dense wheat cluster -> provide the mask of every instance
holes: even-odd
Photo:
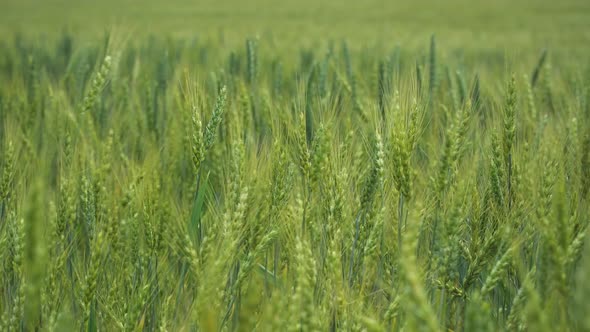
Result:
[[[326,41],[313,48],[300,47],[288,55],[275,53],[268,38],[246,37],[239,47],[228,47],[223,40],[151,37],[120,42],[110,35],[84,42],[65,32],[60,37],[37,40],[18,36],[2,41],[0,56],[0,331],[590,331],[590,245],[586,245],[590,218],[590,72],[587,62],[532,49],[519,59],[508,61],[502,50],[463,53],[445,50],[445,41],[435,35],[408,49],[391,44],[377,48],[340,40]]]

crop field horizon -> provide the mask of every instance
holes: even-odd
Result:
[[[288,1],[253,0],[241,2],[233,0],[175,0],[167,2],[156,0],[137,1],[133,0],[78,1],[64,0],[3,0],[0,29],[4,36],[19,32],[27,35],[49,37],[58,35],[65,27],[78,36],[99,37],[106,29],[123,30],[135,37],[149,35],[188,37],[202,36],[215,37],[222,31],[240,43],[248,36],[273,35],[287,43],[299,45],[305,42],[347,38],[359,42],[380,42],[393,45],[401,42],[418,46],[433,33],[453,47],[470,48],[476,46],[522,49],[531,46],[587,50],[590,37],[588,18],[590,6],[585,0],[566,0],[557,2],[546,0],[532,1],[514,0],[481,1],[453,0],[445,1],[419,0],[410,2],[374,0],[360,1],[312,0]]]
[[[498,1],[435,0],[395,1],[148,0],[142,1],[4,0],[0,2],[0,331],[590,331],[590,124],[590,1]]]

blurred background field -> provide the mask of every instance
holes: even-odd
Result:
[[[55,0],[2,0],[0,4],[0,30],[4,40],[17,32],[27,35],[50,37],[61,33],[64,28],[79,36],[91,37],[100,35],[108,26],[128,38],[151,34],[190,37],[223,38],[224,42],[242,44],[245,37],[258,35],[280,48],[287,46],[312,46],[320,40],[334,40],[347,39],[355,45],[384,43],[406,47],[424,47],[424,41],[434,32],[446,49],[498,49],[512,52],[549,47],[557,54],[583,55],[589,49],[590,41],[590,1],[582,0],[551,1],[547,0],[521,1],[500,0],[488,1],[452,0],[444,1],[426,0],[404,1],[367,0],[360,1],[322,0],[281,1],[263,0],[240,1],[232,0],[202,0],[198,1],[178,0],[167,1],[153,0],[135,1],[131,0],[79,1]]]

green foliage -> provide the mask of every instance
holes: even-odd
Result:
[[[121,43],[114,32],[99,40],[67,34],[39,41],[20,37],[0,48],[0,301],[0,331],[69,330],[110,331],[201,331],[238,330],[319,331],[334,330],[407,331],[588,330],[586,279],[590,272],[587,238],[590,218],[590,119],[588,115],[588,64],[553,50],[550,58],[527,46],[520,50],[527,55],[508,62],[503,51],[467,45],[455,53],[444,30],[435,37],[412,40],[416,44],[361,43],[354,36],[337,50],[320,35],[312,35],[314,46],[273,44],[272,34],[231,43],[222,37],[194,41],[184,37],[141,37]],[[505,69],[514,72],[506,85]]]

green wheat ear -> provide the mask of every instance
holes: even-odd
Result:
[[[225,112],[227,97],[227,90],[224,85],[220,90],[215,105],[212,116],[207,125],[205,129],[203,148],[205,153],[211,148],[214,142],[217,135],[217,130],[222,120],[223,113]]]
[[[13,142],[8,140],[3,156],[2,175],[0,185],[0,204],[6,205],[8,199],[10,198],[14,179],[15,164],[14,155],[15,154]]]
[[[507,199],[510,208],[512,204],[513,168],[513,147],[515,139],[516,125],[516,111],[517,103],[516,82],[514,74],[508,84],[508,88],[504,112],[504,123],[503,142],[504,162],[506,167]]]
[[[8,216],[10,240],[13,248],[12,267],[15,283],[16,283],[13,297],[13,301],[9,307],[10,317],[8,321],[8,330],[13,331],[21,330],[21,328],[25,323],[26,284],[24,267],[25,253],[26,250],[25,245],[26,241],[25,236],[25,227],[23,219],[19,219],[12,213]]]
[[[106,85],[111,68],[112,64],[112,60],[111,56],[106,56],[100,68],[96,74],[86,95],[83,102],[81,111],[84,113],[90,111],[94,106],[98,99],[99,95]]]
[[[247,82],[252,85],[256,83],[257,76],[258,72],[258,56],[256,46],[256,42],[249,38],[246,42],[247,64]]]
[[[378,80],[377,84],[378,90],[378,104],[381,120],[384,124],[386,120],[385,116],[386,102],[386,96],[388,88],[387,79],[387,70],[386,65],[384,61],[380,61],[378,68]]]

